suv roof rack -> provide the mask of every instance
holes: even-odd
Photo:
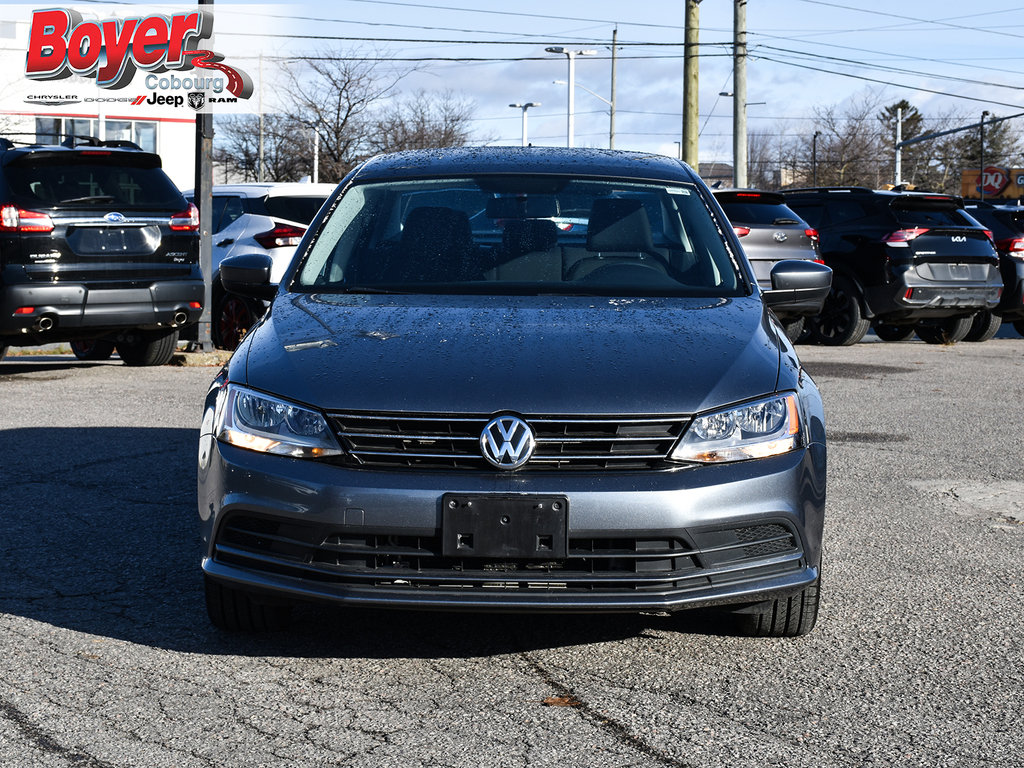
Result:
[[[141,146],[133,142],[125,140],[100,140],[96,137],[77,135],[68,135],[58,144],[42,144],[38,140],[28,141],[17,141],[5,136],[0,136],[0,153],[19,147],[52,148],[59,146],[71,149],[81,146],[114,148],[144,151]],[[35,139],[37,135],[33,133],[14,133],[7,136],[29,136]]]
[[[102,147],[130,149],[142,151],[142,148],[137,144],[133,142],[125,140],[101,140],[93,136],[71,135],[67,135],[60,145],[69,148],[75,148],[79,146]]]

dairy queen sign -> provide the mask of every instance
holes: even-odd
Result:
[[[961,182],[961,195],[965,198],[979,198],[983,194],[985,198],[1018,199],[1024,196],[1024,169],[1016,168],[1012,169],[992,166],[986,166],[982,172],[977,169],[967,169],[962,171]]]

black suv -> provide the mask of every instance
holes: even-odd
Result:
[[[202,309],[203,281],[198,262],[198,214],[161,168],[160,158],[128,142],[72,137],[60,145],[20,145],[0,137],[0,357],[7,347],[69,342],[78,357],[104,360],[116,349],[126,365],[162,365],[172,357],[180,328],[198,322]]]
[[[977,335],[978,340],[990,338],[997,332],[1001,322],[1012,322],[1017,332],[1024,336],[1024,206],[1000,204],[984,201],[965,200],[965,208],[970,215],[992,232],[1000,260],[1000,269],[1004,284],[1004,289],[1000,303],[994,311],[979,312],[976,316],[968,340]]]
[[[830,345],[852,345],[861,339],[871,325],[879,337],[887,341],[905,340],[916,334],[927,343],[947,343],[963,339],[970,330],[974,314],[997,307],[1003,286],[998,258],[990,233],[964,212],[962,199],[948,195],[847,187],[786,190],[786,203],[819,232],[822,260],[835,271],[832,291],[821,314],[807,321],[813,340]]]

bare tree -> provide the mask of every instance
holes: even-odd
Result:
[[[309,133],[309,129],[296,123],[287,116],[271,114],[264,116],[263,135],[263,179],[273,181],[296,181],[310,172],[311,154],[300,138]],[[233,178],[245,181],[256,181],[260,179],[259,168],[259,117],[255,115],[238,115],[218,120],[216,129],[217,143],[214,152],[214,160]]]
[[[876,188],[890,179],[884,177],[880,162],[884,151],[881,131],[874,117],[880,106],[878,96],[870,91],[852,98],[844,105],[823,106],[815,109],[815,127],[820,133],[817,144],[817,175],[819,184],[844,186],[861,185]],[[810,157],[812,137],[807,137],[803,142],[804,157]]]
[[[343,54],[324,50],[285,67],[286,86],[280,89],[289,99],[278,114],[264,117],[264,179],[277,181],[296,180],[311,172],[314,130],[319,144],[319,178],[336,182],[363,159],[383,151],[464,145],[471,140],[472,104],[447,91],[435,95],[421,90],[409,98],[402,98],[397,85],[414,70],[390,65],[386,54],[358,51]],[[255,178],[258,137],[258,117],[227,118],[219,123],[217,160],[244,178]]]
[[[413,97],[393,102],[378,118],[369,143],[380,152],[389,152],[410,149],[422,149],[465,145],[470,139],[469,124],[473,111],[472,103],[459,98],[451,91],[447,90],[440,94],[430,94],[420,89]]]

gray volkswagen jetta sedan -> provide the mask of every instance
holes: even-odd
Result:
[[[272,301],[271,309],[244,339],[209,391],[200,439],[198,505],[204,544],[203,565],[209,618],[222,629],[251,630],[280,626],[296,599],[365,606],[491,611],[668,612],[703,606],[728,611],[740,633],[771,636],[804,635],[816,623],[827,462],[822,402],[771,308],[793,312],[821,306],[832,276],[827,267],[809,262],[782,262],[773,269],[771,290],[761,291],[726,216],[696,174],[676,159],[641,153],[527,147],[416,151],[375,157],[349,174],[313,221],[280,285],[270,283],[270,259],[255,254],[224,260],[220,274],[227,290]]]

